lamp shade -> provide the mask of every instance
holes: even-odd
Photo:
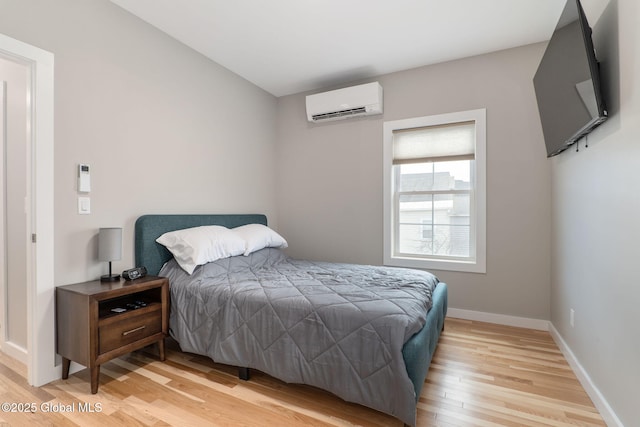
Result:
[[[98,257],[100,261],[116,261],[121,259],[122,247],[122,228],[100,228],[98,238],[99,242],[98,253]]]

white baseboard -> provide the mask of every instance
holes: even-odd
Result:
[[[28,364],[28,355],[27,350],[20,346],[10,341],[6,341],[1,344],[1,349],[4,353],[25,364]]]
[[[582,366],[570,348],[556,329],[552,323],[549,323],[549,332],[568,362],[579,381],[593,402],[608,427],[624,427],[624,426],[602,394],[593,382],[587,372]]]
[[[547,331],[549,330],[549,321],[540,319],[527,318],[514,316],[466,310],[462,309],[448,308],[447,311],[447,316],[461,319],[479,321],[510,326]]]

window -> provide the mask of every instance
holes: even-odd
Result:
[[[486,111],[482,109],[448,114],[385,122],[384,128],[384,261],[387,265],[485,273],[485,241],[486,230],[485,129]]]

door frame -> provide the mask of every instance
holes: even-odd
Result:
[[[35,386],[43,385],[60,377],[61,367],[56,365],[55,336],[54,236],[54,55],[47,51],[0,34],[0,55],[9,60],[27,65],[30,71],[30,78],[28,88],[30,111],[28,115],[27,178],[27,191],[25,207],[27,218],[27,238],[34,239],[27,251],[27,367],[29,384]]]

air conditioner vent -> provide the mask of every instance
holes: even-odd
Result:
[[[312,116],[313,121],[318,121],[348,116],[359,115],[366,113],[366,108],[364,107],[355,108],[349,109],[333,112],[318,114]]]

